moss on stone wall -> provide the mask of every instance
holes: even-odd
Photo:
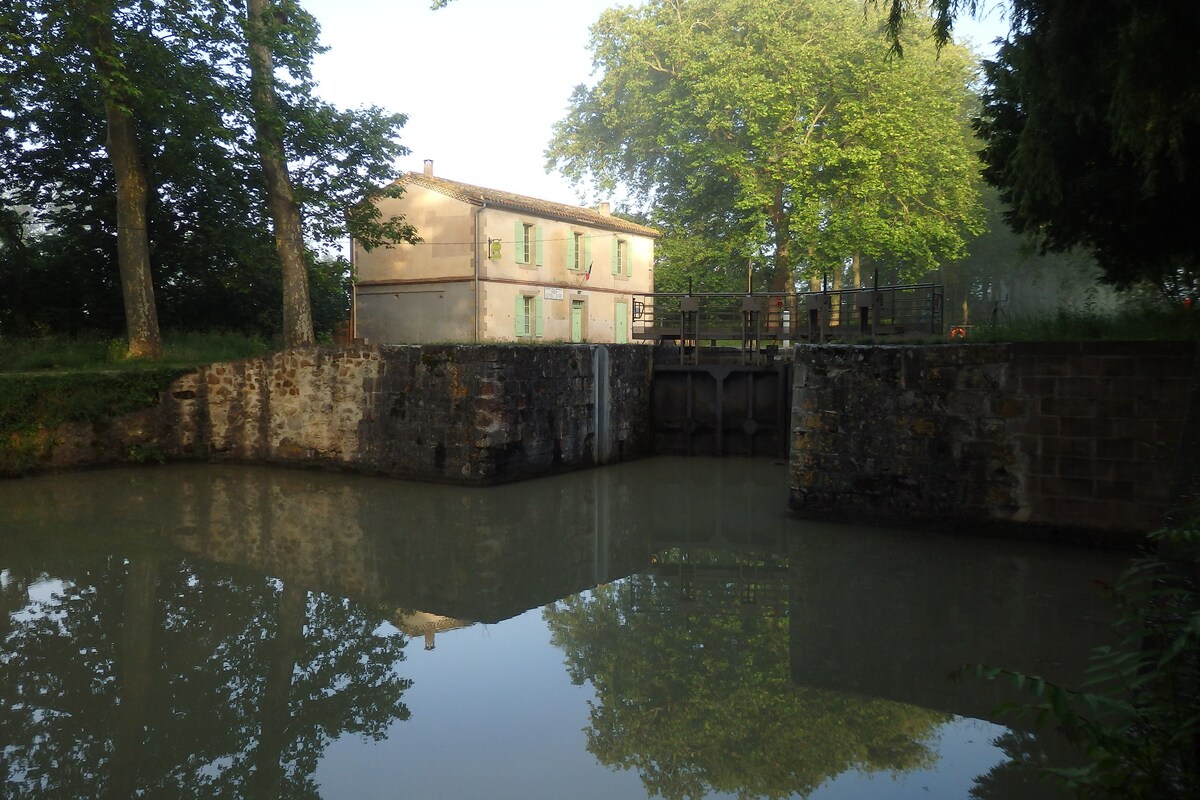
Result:
[[[57,429],[65,423],[78,422],[99,425],[114,417],[155,405],[161,392],[187,370],[177,368],[151,368],[134,371],[105,371],[8,374],[0,377],[0,475],[20,474],[47,458],[55,446]]]

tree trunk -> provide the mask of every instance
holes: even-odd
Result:
[[[273,224],[276,247],[282,271],[284,346],[291,347],[313,344],[314,336],[300,210],[295,198],[286,161],[283,138],[283,123],[280,115],[275,91],[273,57],[264,20],[271,9],[270,0],[247,0],[247,47],[251,76],[251,101],[257,145],[266,183],[269,213]]]
[[[769,216],[774,230],[775,261],[768,285],[770,291],[794,294],[795,290],[790,241],[790,221],[785,209],[782,184],[777,184]]]
[[[113,16],[111,4],[105,0],[90,0],[75,8],[83,14],[91,58],[100,83],[107,125],[106,151],[115,173],[117,192],[117,247],[130,357],[161,357],[162,345],[152,283],[146,213],[148,186],[132,115],[120,83],[130,78],[122,74],[123,64],[117,51],[112,28]]]
[[[4,245],[7,252],[7,266],[0,274],[4,274],[5,295],[7,295],[10,314],[10,326],[9,333],[19,336],[26,336],[31,334],[28,315],[29,307],[25,293],[24,281],[29,269],[29,258],[28,249],[25,243],[22,219],[18,213],[0,205],[0,244]]]
[[[786,293],[787,298],[784,302],[784,308],[791,309],[786,338],[795,339],[800,327],[800,314],[796,307],[796,283],[791,250],[790,221],[783,198],[784,185],[776,184],[770,215],[771,222],[774,232],[775,257],[774,267],[769,276],[767,285],[770,292]]]

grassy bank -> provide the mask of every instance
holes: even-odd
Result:
[[[124,357],[125,341],[94,338],[41,337],[26,339],[0,339],[0,474],[20,474],[47,457],[54,446],[55,431],[66,422],[97,422],[153,405],[161,391],[186,371],[204,364],[241,359],[270,352],[275,344],[237,334],[215,333],[171,335],[165,342],[165,357],[154,360],[135,360]]]
[[[126,340],[94,337],[70,337],[54,336],[14,339],[0,337],[0,373],[55,371],[59,372],[108,370],[131,372],[168,368],[185,369],[209,363],[237,360],[266,353],[278,348],[277,343],[235,333],[220,332],[174,334],[167,337],[164,343],[165,357],[154,360],[138,360],[125,358]]]
[[[1013,341],[1163,341],[1200,340],[1200,308],[1187,309],[1180,305],[1171,306],[1132,304],[1110,312],[1062,309],[1053,314],[1035,315],[1002,315],[993,323],[968,327],[966,340],[994,342]]]

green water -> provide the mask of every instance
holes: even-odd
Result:
[[[1078,683],[1087,649],[1103,640],[1112,610],[1097,584],[1115,579],[1122,557],[1088,550],[797,520],[786,513],[786,467],[773,461],[663,458],[489,489],[464,489],[344,475],[248,467],[187,465],[56,475],[0,483],[0,796],[7,798],[523,798],[1022,798],[1054,795],[1053,786],[1012,767],[1008,752],[1060,752],[1061,744],[993,711],[1006,698],[996,685],[945,679],[962,662],[988,662]]]

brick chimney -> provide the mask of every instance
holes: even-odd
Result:
[[[600,202],[597,207],[597,211],[602,215],[607,216],[611,216],[611,208],[609,202],[605,201],[606,202]]]
[[[433,159],[424,159],[424,177],[433,177]]]

